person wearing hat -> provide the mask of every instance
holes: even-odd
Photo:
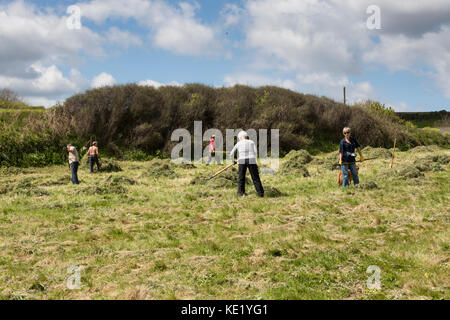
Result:
[[[67,150],[69,153],[68,159],[71,170],[72,176],[72,183],[75,184],[79,184],[79,182],[77,174],[79,163],[79,158],[78,153],[75,147],[70,144],[67,145]]]
[[[216,153],[216,146],[215,139],[217,138],[213,134],[209,143],[209,152],[208,159],[206,165],[208,166],[211,162],[212,160],[212,158],[213,156],[217,164],[221,164],[220,158],[219,157]]]
[[[98,149],[98,145],[97,141],[94,141],[88,151],[89,160],[90,168],[90,173],[94,173],[93,169],[95,163],[98,171],[100,171],[99,154]]]
[[[235,163],[234,159],[234,155],[237,150],[238,154],[239,171],[238,190],[238,195],[241,196],[245,195],[245,179],[247,168],[249,169],[255,189],[259,197],[264,197],[264,190],[260,178],[257,164],[256,160],[257,156],[257,151],[255,143],[253,141],[249,140],[247,132],[241,131],[238,135],[239,140],[230,153],[230,158],[233,159],[233,163]]]

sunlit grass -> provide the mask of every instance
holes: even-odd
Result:
[[[330,299],[449,299],[449,164],[442,166],[446,170],[425,172],[423,178],[405,179],[394,174],[396,166],[411,164],[419,157],[435,154],[450,154],[445,150],[436,149],[428,152],[398,152],[394,169],[389,169],[389,158],[368,161],[361,165],[360,176],[362,182],[374,181],[379,188],[369,189],[352,187],[346,190],[336,187],[336,172],[320,164],[307,166],[311,176],[262,175],[263,186],[277,187],[285,196],[259,199],[251,186],[247,186],[248,196],[238,199],[235,188],[215,188],[207,184],[193,185],[189,182],[197,175],[211,175],[221,167],[199,165],[194,169],[175,168],[176,176],[156,178],[148,175],[149,162],[121,162],[122,172],[89,174],[85,166],[80,170],[80,186],[70,185],[70,172],[65,165],[35,169],[4,169],[0,177],[0,297],[7,299],[76,299],[80,298],[99,299]],[[67,269],[71,264],[81,267],[81,290],[69,290],[66,285]],[[381,290],[368,289],[366,269],[370,264],[381,268]],[[93,185],[104,186],[114,179],[124,190],[112,187],[98,194],[91,194]],[[318,155],[323,160],[329,155]]]

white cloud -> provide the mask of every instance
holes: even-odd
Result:
[[[279,78],[274,80],[273,78],[258,74],[244,73],[237,73],[235,74],[226,75],[224,79],[224,83],[228,86],[233,86],[237,84],[252,86],[258,87],[259,86],[272,85],[294,90],[295,88],[295,84],[292,80]]]
[[[417,38],[412,37],[408,37],[402,34],[398,35],[387,34],[380,37],[380,41],[372,51],[366,53],[364,56],[365,61],[386,66],[393,71],[405,70],[412,71],[420,71],[425,67],[431,70],[429,73],[434,80],[436,84],[443,92],[446,97],[450,100],[450,27],[444,25],[439,31],[427,33]]]
[[[365,13],[368,6],[374,4],[372,0],[307,0],[303,1],[285,0],[249,0],[240,8],[227,9],[230,24],[240,23],[249,55],[246,60],[251,61],[238,73],[243,74],[275,73],[279,79],[273,80],[279,84],[285,79],[295,82],[295,88],[300,91],[306,91],[342,98],[342,86],[347,86],[350,96],[356,100],[368,98],[376,99],[376,92],[368,81],[353,84],[348,78],[353,75],[362,75],[365,69],[375,66],[386,67],[393,71],[406,70],[417,74],[426,70],[433,78],[446,97],[450,99],[450,8],[450,2],[446,0],[431,0],[426,2],[417,0],[403,1],[380,0],[376,3],[381,9],[382,30],[368,30],[366,23],[369,14]],[[231,82],[228,75],[223,82]]]
[[[142,40],[138,37],[130,33],[131,32],[121,30],[116,27],[112,27],[107,31],[106,36],[110,43],[115,44],[116,44],[125,48],[127,48],[131,46],[141,46],[142,44]]]
[[[44,101],[39,103],[40,105],[51,106],[58,100],[63,100],[65,95],[72,94],[83,90],[87,88],[89,84],[88,80],[82,76],[78,70],[72,69],[68,78],[54,65],[46,67],[39,63],[37,63],[30,66],[30,69],[37,77],[29,78],[25,78],[10,76],[0,75],[0,88],[10,88],[19,93],[27,101],[34,104],[37,101]]]
[[[103,72],[92,79],[91,84],[92,87],[94,88],[98,88],[106,86],[111,86],[117,84],[117,82],[115,78],[111,75],[107,73]]]
[[[199,7],[186,2],[180,2],[177,8],[165,2],[158,0],[153,1],[135,0],[118,0],[114,1],[104,0],[94,0],[89,2],[79,3],[84,18],[90,19],[97,23],[102,23],[107,19],[134,19],[141,25],[148,29],[154,45],[159,48],[170,51],[176,54],[199,56],[220,54],[222,46],[217,36],[219,32],[212,27],[198,21],[195,16],[195,12]]]
[[[172,81],[166,84],[162,83],[152,80],[146,80],[138,82],[138,85],[143,86],[152,86],[156,88],[158,88],[162,86],[182,86],[181,84],[175,81]]]
[[[51,106],[57,101],[63,100],[65,96],[76,93],[89,87],[89,81],[77,70],[73,66],[79,64],[79,53],[98,57],[104,55],[101,36],[84,26],[81,30],[68,30],[66,22],[67,16],[58,16],[51,10],[40,9],[31,3],[18,0],[5,4],[0,4],[0,87],[7,87],[17,92],[29,103],[42,105]],[[58,65],[63,65],[71,67],[69,75],[65,76]]]
[[[22,1],[15,1],[7,5],[0,5],[0,58],[0,71],[3,75],[32,77],[37,76],[26,71],[30,65],[39,61],[45,64],[52,64],[65,63],[76,60],[79,53],[84,53],[97,56],[105,55],[101,46],[102,38],[97,34],[84,26],[81,30],[68,30],[66,23],[66,17],[60,17],[48,12],[42,12],[33,5]]]
[[[353,103],[359,101],[368,99],[374,94],[374,90],[369,82],[362,82],[354,83],[344,76],[340,77],[336,77],[328,73],[321,73],[299,74],[293,79],[285,78],[273,78],[255,73],[237,73],[226,75],[223,82],[228,86],[232,86],[236,84],[240,84],[258,87],[268,85],[272,85],[305,93],[314,94],[320,96],[325,95],[341,102],[343,98],[343,87],[347,87],[347,99],[348,103]]]
[[[59,102],[63,102],[63,100],[49,99],[45,97],[37,96],[28,96],[23,99],[25,103],[26,103],[32,106],[43,106],[47,108],[51,107],[55,105]]]
[[[224,28],[226,28],[238,25],[242,20],[244,15],[245,15],[245,11],[241,8],[239,7],[235,4],[226,4],[222,11],[221,10],[221,15],[223,19],[223,24]]]

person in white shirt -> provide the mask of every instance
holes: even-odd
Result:
[[[264,190],[260,178],[257,164],[256,160],[257,156],[257,151],[255,143],[253,141],[249,140],[247,132],[241,131],[238,135],[239,140],[230,153],[230,158],[234,160],[234,155],[237,150],[238,152],[239,173],[238,188],[238,195],[241,196],[245,195],[245,177],[247,169],[248,168],[250,172],[253,182],[256,191],[259,197],[264,197]]]
[[[75,184],[79,184],[79,182],[77,174],[79,163],[79,158],[78,153],[75,147],[70,144],[67,144],[67,149],[69,153],[69,158],[68,156],[69,164],[71,169],[72,177],[72,183]]]

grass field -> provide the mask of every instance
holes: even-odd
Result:
[[[0,169],[0,298],[9,299],[300,299],[450,299],[450,278],[449,151],[444,149],[420,147],[410,151],[397,153],[394,169],[387,168],[390,161],[387,157],[363,163],[360,170],[361,187],[340,188],[336,186],[337,171],[330,170],[334,155],[322,154],[306,166],[310,175],[262,175],[267,197],[262,199],[257,197],[252,186],[247,186],[248,197],[237,198],[235,187],[217,187],[214,183],[190,184],[197,174],[213,174],[220,166],[188,168],[175,167],[174,172],[158,177],[149,168],[149,162],[120,162],[122,172],[89,174],[85,165],[79,171],[81,185],[71,185],[68,166],[59,166],[35,169]],[[371,264],[381,268],[381,289],[367,289],[366,282],[369,276],[366,271]],[[80,266],[81,289],[69,290],[66,284],[68,266]],[[422,158],[438,157],[444,162],[416,169],[410,169]]]

